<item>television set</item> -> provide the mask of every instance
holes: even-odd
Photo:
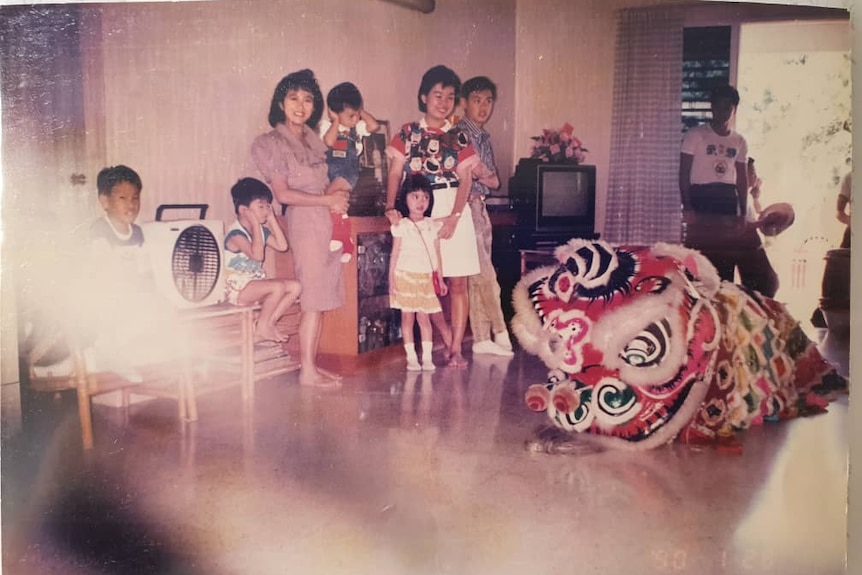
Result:
[[[518,214],[519,234],[525,247],[547,243],[562,243],[573,237],[592,239],[597,237],[595,230],[596,168],[590,165],[544,163],[535,159],[521,159],[509,184],[509,193],[513,208]]]

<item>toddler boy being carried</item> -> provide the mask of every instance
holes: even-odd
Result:
[[[348,81],[331,88],[327,96],[329,121],[321,121],[320,132],[323,140],[329,148],[326,155],[330,184],[326,193],[342,191],[351,192],[357,183],[360,171],[360,156],[363,150],[362,138],[380,129],[377,120],[363,108],[363,99],[357,87]],[[330,245],[330,251],[343,250],[342,262],[349,262],[355,250],[350,235],[350,227],[346,214],[338,214],[332,213],[332,239]]]

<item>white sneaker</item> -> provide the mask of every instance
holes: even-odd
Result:
[[[508,333],[509,332],[503,331],[494,334],[494,342],[500,347],[504,349],[509,351],[513,351],[513,347]]]
[[[473,344],[472,348],[473,354],[485,354],[510,357],[514,355],[513,351],[505,349],[493,341],[488,340],[479,342]]]
[[[352,254],[346,253],[342,255],[340,259],[341,263],[345,263],[345,264],[350,262],[352,258]],[[338,251],[336,250],[331,250],[334,251]]]
[[[414,358],[407,358],[407,371],[421,371],[423,367],[419,364],[418,359]]]
[[[342,242],[338,240],[331,240],[329,244],[329,250],[332,251],[338,251],[342,249],[343,247],[343,242]]]
[[[431,359],[430,358],[422,361],[421,367],[423,371],[430,372],[436,371],[436,367]]]

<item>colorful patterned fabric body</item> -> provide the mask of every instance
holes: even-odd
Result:
[[[781,304],[727,282],[720,282],[714,268],[700,253],[673,244],[613,247],[604,242],[573,240],[555,250],[559,265],[531,270],[516,287],[513,297],[516,313],[511,326],[524,349],[539,356],[551,370],[547,382],[530,386],[525,398],[530,409],[547,412],[552,424],[566,431],[589,434],[604,443],[628,449],[648,449],[676,439],[693,443],[710,443],[732,437],[734,431],[769,420],[822,409],[826,402],[812,391],[832,392],[846,388],[846,383],[822,357]]]

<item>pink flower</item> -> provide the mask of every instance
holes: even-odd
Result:
[[[546,162],[555,162],[574,161],[579,164],[585,162],[587,149],[583,147],[582,143],[573,133],[573,127],[566,122],[559,131],[543,129],[541,135],[532,137],[533,143],[531,150],[531,157]]]

